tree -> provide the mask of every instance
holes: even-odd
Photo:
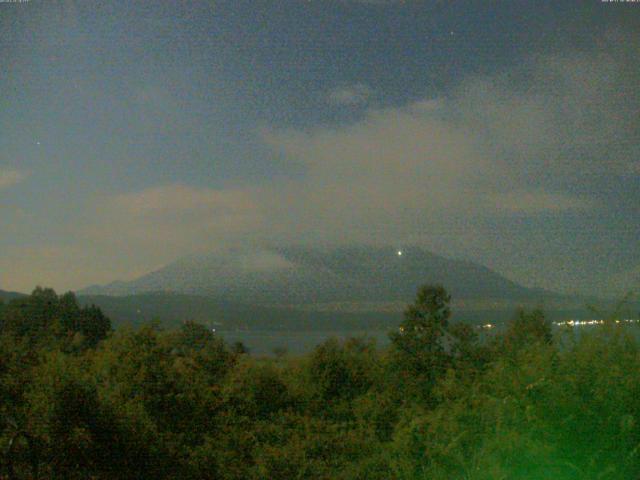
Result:
[[[519,309],[513,319],[509,321],[506,331],[501,340],[503,349],[510,351],[518,350],[526,346],[538,343],[547,344],[551,343],[553,337],[551,327],[549,323],[546,319],[542,310],[538,309],[528,312],[523,309]]]
[[[101,340],[103,340],[111,330],[111,322],[96,305],[91,305],[91,306],[83,308],[78,315],[79,331],[86,339],[88,346],[93,347]]]
[[[224,341],[205,326],[192,321],[188,321],[183,323],[177,332],[170,332],[163,335],[161,340],[168,344],[168,350],[178,357],[189,360],[202,374],[206,374],[207,382],[211,384],[218,384],[236,361],[236,355],[229,351]]]
[[[240,355],[249,354],[249,350],[242,341],[236,341],[232,344],[231,349],[236,355]]]
[[[420,390],[427,394],[450,361],[450,351],[453,337],[447,333],[451,311],[449,305],[451,297],[441,285],[425,285],[418,290],[415,302],[407,308],[404,314],[404,320],[397,331],[390,334],[395,356],[395,363],[401,376],[409,381],[414,380]]]
[[[74,294],[70,292],[58,296],[53,289],[37,287],[30,296],[13,300],[3,309],[1,326],[2,332],[9,333],[26,339],[32,344],[66,345],[75,347],[80,345],[82,349],[95,346],[100,340],[104,339],[111,330],[111,322],[98,307],[92,305],[81,309]]]
[[[335,338],[331,338],[316,347],[309,360],[308,371],[311,384],[314,388],[317,398],[329,403],[341,400],[351,400],[355,397],[364,393],[373,385],[373,375],[375,366],[374,357],[375,351],[373,343],[357,338],[351,338],[342,343]]]

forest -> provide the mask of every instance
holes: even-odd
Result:
[[[569,328],[554,333],[542,310],[517,311],[499,334],[482,339],[474,327],[451,321],[450,295],[440,285],[419,287],[414,302],[406,308],[403,322],[390,333],[390,346],[381,348],[367,338],[329,339],[308,355],[294,356],[282,351],[271,357],[255,357],[240,344],[230,345],[205,326],[187,320],[173,330],[151,323],[135,328],[114,328],[98,307],[80,306],[73,293],[58,295],[51,289],[36,288],[30,296],[0,303],[0,479],[461,479],[631,479],[640,476],[640,350],[632,326],[617,323],[614,315],[603,325],[578,334]]]

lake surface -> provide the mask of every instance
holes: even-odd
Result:
[[[391,330],[375,330],[356,330],[340,331],[336,330],[318,331],[283,331],[263,330],[241,331],[218,331],[217,333],[229,344],[239,341],[243,343],[253,355],[273,355],[275,349],[285,348],[288,353],[294,355],[307,353],[313,350],[319,344],[332,337],[342,340],[352,337],[368,338],[375,340],[377,346],[384,347],[390,343],[389,334]],[[553,329],[556,334],[573,332],[579,333],[597,330],[601,325],[590,323],[594,321],[583,320],[583,324],[570,326],[553,324]],[[638,319],[626,320],[628,331],[640,341],[640,324]],[[491,336],[502,331],[503,324],[490,329],[480,328],[479,333],[481,337]]]

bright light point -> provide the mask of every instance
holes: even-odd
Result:
[[[397,253],[398,256],[402,256],[403,252],[400,250],[398,250]]]

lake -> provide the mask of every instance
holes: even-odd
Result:
[[[310,352],[319,344],[332,337],[342,340],[351,337],[362,337],[374,339],[379,347],[387,346],[390,341],[388,336],[391,329],[386,330],[364,330],[290,331],[257,330],[247,331],[216,331],[229,344],[240,341],[248,348],[251,354],[258,355],[273,355],[275,348],[285,348],[289,354],[302,354]],[[564,322],[553,322],[553,328],[555,332],[584,331],[590,331],[599,327],[600,320],[581,320],[579,324],[563,325]],[[639,320],[622,320],[628,326],[633,335],[639,336],[640,329]],[[498,333],[502,329],[500,325],[493,325],[489,329],[481,327],[479,331],[481,336]]]

